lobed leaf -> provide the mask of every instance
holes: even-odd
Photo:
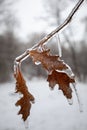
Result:
[[[67,97],[65,98],[71,99],[72,97],[72,90],[70,86],[70,83],[74,83],[75,82],[74,78],[70,78],[66,73],[60,72],[54,70],[52,73],[53,74],[48,75],[47,81],[49,82],[49,87],[51,87],[53,89],[57,83],[59,85],[59,89],[62,90],[63,94]]]
[[[50,55],[50,49],[42,51],[35,50],[31,50],[29,54],[30,54],[30,55],[33,59],[34,62],[39,62],[37,61],[41,62],[42,66],[49,72],[52,72],[55,68],[55,70],[58,69],[59,70],[63,70],[68,69],[67,65],[62,61],[64,60],[61,60],[59,56],[54,56],[56,55],[52,56],[54,55]]]
[[[34,102],[34,98],[32,94],[28,91],[28,89],[26,85],[26,83],[22,75],[20,70],[18,70],[15,76],[16,80],[16,93],[21,92],[19,93],[23,94],[23,97],[17,101],[15,105],[18,106],[20,106],[21,107],[18,114],[22,114],[22,119],[25,121],[28,117],[30,115],[31,103],[32,102]]]

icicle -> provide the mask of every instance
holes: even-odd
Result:
[[[14,74],[15,76],[17,69],[17,65],[18,67],[16,60],[14,63]]]
[[[56,34],[56,38],[58,45],[58,53],[59,57],[62,57],[62,52],[60,42],[59,34]]]
[[[71,105],[73,104],[73,99],[71,98],[72,99],[67,99],[70,106]]]
[[[24,123],[26,129],[30,128],[29,127],[29,123],[28,118]]]
[[[78,102],[79,106],[80,113],[81,112],[83,112],[82,105],[80,101],[79,95],[76,88],[75,83],[72,84],[77,97]]]
[[[43,46],[41,44],[37,49],[38,52],[43,52]]]

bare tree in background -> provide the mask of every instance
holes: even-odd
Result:
[[[0,21],[1,23],[9,12],[10,10],[11,12],[10,8],[11,10],[11,5],[12,5],[14,1],[12,0],[0,0]]]
[[[0,25],[2,30],[2,27],[6,27],[4,28],[8,27],[9,29],[13,28],[16,24],[17,26],[17,22],[18,22],[16,18],[15,17],[15,13],[13,8],[15,7],[13,7],[14,5],[17,1],[15,0],[0,0]]]
[[[17,38],[15,37],[14,32],[14,27],[16,26],[17,22],[17,20],[15,20],[15,12],[13,10],[13,5],[15,4],[16,0],[0,0],[0,82],[4,82],[10,80],[11,72],[12,74],[13,66],[12,68],[13,61],[16,55],[19,52],[18,47],[19,49],[18,44],[19,42]],[[3,28],[4,26],[4,30],[3,32]]]
[[[87,42],[87,16],[81,21],[83,22],[85,26],[84,33],[84,38],[83,40],[86,44]]]

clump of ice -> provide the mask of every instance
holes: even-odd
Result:
[[[40,61],[36,61],[35,64],[36,65],[40,65],[42,63]]]

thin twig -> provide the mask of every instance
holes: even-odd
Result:
[[[50,33],[44,37],[44,38],[40,40],[40,42],[33,46],[32,49],[34,49],[38,47],[43,45],[45,43],[57,33],[61,30],[69,23],[70,23],[71,20],[74,15],[83,2],[85,0],[79,0],[79,1],[72,10],[68,16],[62,24]],[[23,54],[16,58],[16,62],[20,62],[21,60],[25,59],[25,56],[26,58],[29,54],[29,50],[28,50],[23,53]]]

